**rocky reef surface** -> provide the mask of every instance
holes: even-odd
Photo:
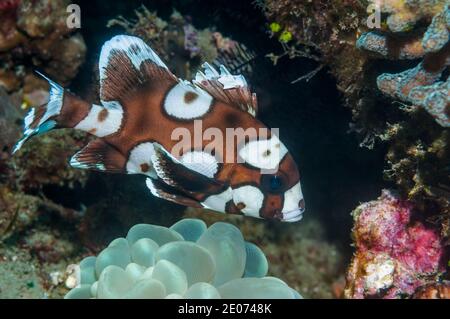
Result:
[[[86,51],[86,46],[82,36],[76,29],[69,28],[66,22],[68,15],[66,9],[70,1],[62,0],[50,1],[10,0],[2,2],[0,6],[0,59],[2,63],[0,67],[0,84],[9,92],[22,90],[28,103],[38,103],[46,97],[40,97],[43,93],[35,91],[39,89],[46,91],[46,82],[38,78],[34,73],[36,69],[46,73],[63,85],[67,85],[77,74],[79,68],[84,62]]]

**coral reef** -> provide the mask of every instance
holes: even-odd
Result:
[[[240,231],[231,224],[218,222],[208,228],[204,222],[198,219],[183,219],[169,228],[145,224],[138,224],[131,228],[126,237],[116,239],[96,257],[87,257],[80,262],[79,285],[67,294],[65,298],[140,298],[144,299],[179,298],[194,299],[239,298],[302,298],[299,294],[277,278],[267,277],[268,263],[262,251],[255,245],[245,241]]]
[[[87,178],[88,172],[80,170],[70,169],[68,166],[68,158],[81,148],[83,144],[87,139],[86,134],[77,132],[56,131],[56,132],[36,138],[19,153],[10,158],[8,164],[13,168],[19,168],[13,172],[17,175],[14,178],[15,181],[27,181],[23,185],[23,189],[27,190],[41,188],[47,185],[54,185],[72,187],[77,183],[83,185]]]
[[[21,193],[15,193],[6,187],[1,185],[0,190],[0,239],[3,240],[16,233],[23,231],[32,225],[37,219],[43,209],[44,201],[38,197]]]
[[[0,71],[0,84],[9,92],[16,91],[24,87],[26,94],[38,89],[46,88],[45,81],[39,81],[34,75],[34,70],[39,69],[44,72],[63,85],[67,85],[76,75],[80,66],[84,62],[86,47],[82,36],[67,26],[66,21],[68,15],[66,8],[69,2],[65,0],[50,1],[46,0],[35,1],[25,0],[23,1],[9,1],[10,6],[5,6],[0,12],[0,58],[3,62]]]
[[[449,133],[448,129],[449,85],[448,71],[449,55],[448,17],[449,13],[448,1],[443,0],[423,1],[346,1],[266,0],[257,2],[269,20],[270,32],[282,43],[283,53],[269,55],[276,63],[281,56],[310,58],[319,64],[318,68],[307,74],[300,76],[298,80],[310,80],[323,66],[327,66],[337,81],[337,87],[342,93],[344,102],[352,111],[354,123],[350,123],[350,131],[359,135],[361,146],[372,148],[378,143],[384,143],[387,150],[385,176],[386,180],[395,182],[402,194],[424,212],[433,212],[433,216],[428,216],[441,226],[442,234],[450,236],[450,185],[448,175],[448,165],[450,158]],[[378,74],[380,69],[393,69],[393,73]],[[287,31],[292,37],[282,37]],[[407,70],[395,74],[401,68]]]
[[[136,11],[137,21],[125,19],[122,15],[108,23],[108,27],[119,26],[124,28],[127,33],[138,36],[151,45],[162,59],[168,63],[168,67],[179,77],[189,79],[195,74],[204,62],[215,64],[223,63],[234,73],[238,67],[240,72],[244,70],[249,72],[251,69],[248,63],[254,56],[245,46],[229,38],[225,37],[219,32],[208,28],[200,30],[196,29],[189,19],[183,16],[175,10],[168,21],[159,18],[156,12],[150,12],[144,5]],[[240,65],[245,65],[245,67],[239,68]]]
[[[415,67],[399,73],[384,73],[378,76],[376,82],[378,89],[390,98],[400,101],[402,113],[395,119],[387,119],[387,126],[384,133],[380,134],[381,139],[389,143],[387,158],[388,167],[384,173],[387,178],[396,182],[402,192],[419,207],[424,211],[436,210],[434,219],[441,223],[443,234],[449,235],[450,204],[448,170],[448,163],[450,159],[449,132],[445,127],[449,127],[449,101],[450,81],[447,73],[450,59],[449,40],[449,4],[445,1],[384,1],[380,7],[381,12],[387,14],[387,18],[380,30],[365,33],[357,40],[357,47],[368,52],[373,57],[398,61],[423,59]],[[426,21],[430,24],[422,31],[419,21]]]
[[[21,121],[21,115],[15,104],[19,104],[13,101],[4,89],[0,86],[0,105],[2,106],[0,109],[0,136],[1,150],[5,151],[4,150],[15,143],[18,136],[20,136],[20,126],[14,124]]]
[[[345,293],[346,298],[398,298],[411,297],[419,288],[437,281],[445,270],[445,248],[437,231],[433,228],[429,228],[419,220],[415,220],[412,204],[401,199],[390,191],[384,190],[380,198],[375,201],[363,204],[354,210],[353,215],[355,222],[353,233],[356,251],[348,271]]]
[[[124,176],[99,176],[86,171],[73,169],[68,166],[68,158],[81,148],[89,139],[85,133],[61,130],[37,137],[12,158],[10,152],[20,133],[20,126],[23,116],[21,108],[43,104],[48,100],[47,85],[31,72],[37,67],[64,86],[73,78],[84,59],[85,46],[80,34],[66,28],[66,1],[44,1],[13,1],[6,6],[2,4],[1,34],[6,37],[0,39],[2,46],[17,30],[22,39],[1,47],[0,57],[2,61],[1,78],[15,83],[14,87],[1,84],[0,91],[0,184],[0,241],[19,246],[44,264],[53,264],[66,259],[74,254],[85,253],[84,246],[90,252],[97,252],[115,234],[125,230],[138,221],[166,224],[173,223],[184,208],[161,202],[151,197],[147,189],[143,189],[138,179]],[[166,52],[172,57],[170,61],[182,61],[183,69],[199,60],[201,55],[212,59],[235,47],[237,43],[208,29],[199,31],[192,27],[183,16],[175,13],[171,18],[179,23],[168,26],[144,9],[140,20],[142,29],[147,27],[154,21],[158,25],[154,28],[167,28],[160,34],[163,41],[154,43],[158,50],[172,49]],[[82,202],[87,196],[80,198],[75,197],[85,193],[90,193],[88,208]],[[36,19],[40,12],[46,12],[45,19]],[[189,37],[185,35],[184,28],[191,33]],[[155,36],[159,36],[160,29],[155,29]],[[194,41],[201,50],[193,48]],[[103,228],[105,223],[109,225],[108,229]],[[147,199],[143,204],[142,195]],[[151,28],[145,31],[151,34]]]
[[[31,252],[31,254],[36,256],[39,261],[50,263],[56,263],[69,257],[74,255],[78,248],[77,244],[70,241],[70,238],[66,238],[57,231],[49,231],[48,227],[40,227],[40,229],[34,229],[27,234],[23,241],[22,246]]]
[[[309,80],[325,65],[337,80],[337,87],[342,93],[344,102],[352,111],[353,121],[349,130],[357,133],[361,140],[361,145],[372,149],[377,141],[386,144],[386,168],[383,174],[386,180],[395,182],[403,198],[407,198],[415,208],[420,216],[434,227],[433,233],[440,231],[443,244],[450,234],[450,187],[448,171],[450,156],[448,121],[449,90],[448,69],[449,58],[448,31],[448,1],[381,1],[381,7],[370,7],[378,1],[308,1],[296,0],[276,1],[267,0],[258,2],[270,22],[270,33],[282,43],[283,54],[269,54],[275,64],[282,56],[310,58],[320,65],[309,74],[300,76],[298,80]],[[396,274],[403,265],[389,254],[375,253],[368,249],[365,253],[360,247],[348,273],[346,297],[359,297],[412,295],[418,286],[426,284],[427,280],[416,280],[415,275],[425,269],[407,268],[405,277],[401,278]],[[364,270],[379,275],[385,272],[385,276],[374,282],[374,291],[365,291],[364,284],[375,277],[364,278]],[[379,30],[369,31],[368,21],[377,9],[381,9]],[[390,73],[378,74],[380,69],[391,68],[395,70],[411,67],[411,61],[417,61],[414,67],[400,73]],[[412,279],[414,287],[404,287],[399,284]],[[410,228],[411,234],[422,233],[416,228]],[[399,244],[414,245],[414,241]],[[360,226],[356,220],[355,233]],[[387,292],[379,287],[388,287]]]

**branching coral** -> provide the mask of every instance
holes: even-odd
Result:
[[[378,200],[363,204],[354,210],[353,215],[355,222],[353,233],[356,248],[356,252],[348,272],[345,294],[346,298],[392,298],[411,297],[418,288],[427,284],[434,283],[445,269],[445,249],[438,232],[434,229],[427,228],[424,223],[414,220],[413,207],[409,202],[401,200],[397,195],[385,190]]]
[[[65,298],[143,298],[147,299],[174,298],[200,299],[229,298],[302,298],[299,294],[277,278],[267,277],[268,263],[262,251],[255,245],[245,242],[240,231],[229,223],[216,223],[208,228],[203,221],[196,219],[183,219],[169,228],[145,224],[140,224],[131,228],[126,237],[116,239],[96,257],[86,257],[80,264],[80,285],[69,292]]]

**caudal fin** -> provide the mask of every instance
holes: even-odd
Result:
[[[57,124],[55,117],[60,114],[62,108],[64,95],[64,89],[59,85],[41,73],[37,71],[36,72],[47,80],[50,86],[49,97],[49,102],[45,105],[31,109],[26,116],[24,120],[24,131],[23,136],[16,144],[13,149],[13,154],[17,152],[28,139],[35,135],[38,135],[52,130]]]

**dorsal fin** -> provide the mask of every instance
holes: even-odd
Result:
[[[135,91],[141,86],[151,82],[160,83],[165,81],[169,83],[176,83],[177,79],[153,50],[139,38],[131,36],[119,35],[114,37],[103,45],[100,56],[99,66],[100,82],[100,97],[104,106],[110,106],[111,102],[122,100]]]
[[[256,116],[257,110],[257,103],[256,94],[251,92],[245,79],[242,75],[232,75],[222,64],[220,67],[220,73],[208,63],[204,63],[202,66],[204,70],[197,73],[193,83],[205,90],[216,99],[228,104],[232,105],[244,111],[249,113],[253,116]]]

